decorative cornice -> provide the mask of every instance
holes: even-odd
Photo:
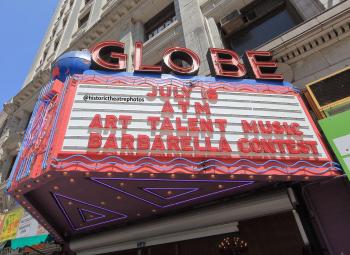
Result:
[[[350,35],[350,1],[346,1],[330,9],[308,21],[303,23],[278,37],[257,48],[260,50],[272,51],[275,59],[279,62],[291,64],[300,60],[301,59],[335,43],[340,40]]]
[[[12,102],[5,102],[3,106],[3,109],[5,113],[9,115],[13,113],[18,107],[18,105],[17,105]]]
[[[50,80],[50,72],[49,67],[48,69],[39,71],[29,83],[18,92],[18,94],[13,97],[12,102],[13,104],[18,106],[22,105],[27,101],[37,95],[40,88]]]

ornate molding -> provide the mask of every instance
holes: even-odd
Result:
[[[259,47],[258,49],[272,51],[275,59],[279,62],[291,64],[300,60],[301,59],[335,43],[340,40],[350,35],[350,1],[346,1],[330,9],[308,21],[303,23],[282,35]]]
[[[18,106],[16,110],[18,109],[20,105],[22,105],[30,99],[37,96],[39,90],[40,90],[41,86],[45,85],[50,79],[51,74],[50,73],[50,65],[47,69],[39,71],[28,84],[19,91],[18,94],[13,97],[12,102],[16,105]],[[30,109],[27,110],[30,111]]]
[[[9,101],[11,102],[5,102],[3,106],[4,112],[9,115],[14,113],[18,108],[18,104],[17,106],[14,102]]]

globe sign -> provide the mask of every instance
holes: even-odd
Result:
[[[79,74],[80,74],[89,69],[90,69],[91,63],[91,53],[87,50],[83,50],[81,51],[73,51],[67,52],[63,54],[52,64],[52,68],[51,79],[53,80],[57,79],[63,82],[65,81],[68,75]]]

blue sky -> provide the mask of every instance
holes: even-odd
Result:
[[[3,104],[8,101],[12,97],[18,93],[33,62],[42,40],[45,34],[57,4],[59,0],[0,0],[0,49],[1,53],[0,64],[0,110],[2,110]]]

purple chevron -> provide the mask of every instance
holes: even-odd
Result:
[[[250,185],[254,184],[254,181],[242,181],[220,180],[185,180],[163,179],[154,179],[132,178],[108,178],[90,177],[91,180],[100,184],[107,187],[122,193],[135,198],[144,202],[150,204],[159,208],[167,208],[184,204],[185,203],[220,194]],[[204,183],[214,183],[221,184],[219,183],[230,184],[236,184],[237,186],[226,188],[205,194],[195,196],[185,199],[181,201],[174,202],[166,205],[162,205],[156,202],[139,196],[140,195],[132,194],[130,191],[126,191],[120,188],[115,187],[104,182],[109,180],[122,181],[140,181],[145,182],[150,181],[154,183],[158,182],[185,183],[191,183],[195,184]],[[150,193],[149,191],[146,192]]]
[[[92,221],[106,217],[106,215],[95,212],[90,210],[79,208],[78,209],[80,214],[84,222],[87,222]],[[86,213],[87,213],[94,216],[94,217],[92,218],[86,217]],[[95,217],[96,214],[97,217]]]
[[[73,230],[81,230],[112,222],[121,220],[127,218],[125,214],[95,205],[57,193],[52,193],[53,197]],[[72,209],[67,211],[67,205],[64,204],[62,200],[67,200],[79,204],[79,208],[77,208],[77,214],[79,213],[81,217],[82,221],[78,223],[76,219],[72,213]],[[81,213],[82,210],[91,212],[102,216],[97,219],[95,217],[95,221],[103,219],[105,220],[91,224],[90,222],[93,221],[84,220],[85,216],[82,216]],[[90,208],[95,208],[91,211],[85,207]],[[104,214],[95,212],[97,211],[103,212]],[[80,208],[84,206],[85,208]],[[74,209],[73,212],[74,215]]]
[[[199,188],[143,188],[143,190],[152,194],[163,199],[167,199],[167,200],[182,196],[186,194],[188,194],[199,190]],[[163,196],[156,192],[157,191],[165,191],[163,190],[170,191],[177,191],[181,190],[185,191],[179,194],[175,194],[171,196]]]

